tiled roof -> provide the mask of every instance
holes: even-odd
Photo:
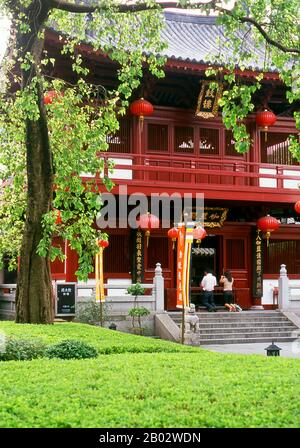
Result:
[[[164,55],[171,59],[197,63],[210,64],[216,64],[220,59],[220,52],[223,59],[228,60],[233,54],[231,50],[224,46],[226,39],[222,27],[216,24],[216,17],[192,15],[180,13],[165,13],[165,27],[162,33],[163,39],[167,42],[168,48],[164,51]],[[244,44],[244,50],[247,49],[253,56],[253,60],[247,64],[247,69],[260,70],[264,70],[264,65],[265,53],[264,48],[256,48],[248,37]],[[237,58],[234,63],[239,67],[239,61]],[[219,44],[216,40],[219,39]]]

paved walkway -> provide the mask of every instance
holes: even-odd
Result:
[[[201,345],[202,348],[213,351],[222,353],[245,354],[260,354],[266,356],[266,350],[263,350],[271,344],[271,343],[257,343],[235,344]],[[300,338],[292,342],[275,342],[276,345],[282,349],[280,352],[280,356],[292,358],[300,358]]]

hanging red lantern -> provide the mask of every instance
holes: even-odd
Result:
[[[199,226],[193,229],[193,239],[195,239],[197,244],[199,245],[200,244],[202,239],[203,239],[207,236],[207,232],[206,231],[203,227]]]
[[[144,116],[149,116],[153,114],[154,108],[152,104],[148,101],[143,98],[137,100],[132,102],[130,105],[130,110],[133,115],[138,116],[141,124],[143,127]]]
[[[299,214],[300,214],[300,200],[296,202],[294,206],[295,211]]]
[[[102,239],[98,239],[97,244],[98,242],[98,246],[104,249],[108,247],[109,246],[109,242],[106,240]]]
[[[144,230],[146,230],[145,234],[147,238],[147,248],[148,246],[150,234],[150,230],[157,228],[159,228],[159,218],[156,216],[147,212],[147,213],[140,216],[139,221],[139,227]]]
[[[176,227],[172,227],[174,228],[169,229],[168,233],[168,237],[172,239],[173,245],[173,251],[175,248],[175,244],[178,237],[179,232],[177,228]]]
[[[153,114],[154,109],[152,104],[148,101],[143,98],[142,98],[135,101],[130,104],[130,110],[133,115],[140,117],[148,116]]]
[[[61,214],[60,210],[56,210],[58,209],[54,210],[56,216],[55,223],[56,225],[60,225],[62,222]]]
[[[269,127],[274,125],[276,121],[276,115],[271,111],[266,109],[262,111],[261,111],[256,114],[256,121],[257,125],[265,130],[265,141],[267,141],[267,132]]]
[[[43,100],[44,104],[49,105],[47,104],[52,104],[53,100],[58,97],[58,93],[54,90],[49,91],[45,92]]]
[[[278,229],[280,224],[277,219],[269,215],[267,215],[267,216],[260,218],[257,223],[257,227],[263,232],[265,232],[267,241],[267,247],[269,244],[269,239],[271,235],[271,231],[272,232]]]

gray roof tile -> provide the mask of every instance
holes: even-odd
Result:
[[[220,62],[220,54],[227,61],[234,56],[231,49],[223,46],[226,40],[222,27],[216,24],[216,17],[191,15],[179,13],[165,13],[165,26],[162,35],[168,46],[164,53],[165,56],[171,59],[180,60],[190,62],[208,64],[214,64]],[[255,70],[264,70],[264,65],[265,53],[264,48],[256,48],[248,37],[244,43],[244,48],[252,54],[253,58],[247,65],[247,68]],[[239,61],[236,56],[234,62],[236,66],[240,66]],[[217,43],[217,38],[220,38],[220,44]]]

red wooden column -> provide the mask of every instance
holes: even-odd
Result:
[[[65,244],[66,264],[66,282],[77,282],[77,277],[75,274],[78,268],[78,256],[75,250],[71,249],[68,241],[66,240]]]
[[[256,124],[254,120],[249,127],[250,135],[253,142],[253,147],[251,148],[249,152],[250,162],[256,163],[250,167],[250,171],[258,175],[259,173],[259,165],[261,160],[260,141],[260,133],[256,126]],[[250,177],[250,182],[251,186],[259,186],[259,177],[256,178],[255,177],[251,178]]]
[[[142,150],[143,142],[143,133],[144,135],[145,122],[143,125],[143,130],[140,122],[138,118],[137,117],[133,117],[133,125],[132,130],[133,128],[132,145],[132,151],[135,155],[133,162],[133,164],[142,165],[143,161],[143,158],[138,156],[141,156],[143,152]],[[136,179],[142,179],[143,173],[140,171],[133,171],[135,180]]]

